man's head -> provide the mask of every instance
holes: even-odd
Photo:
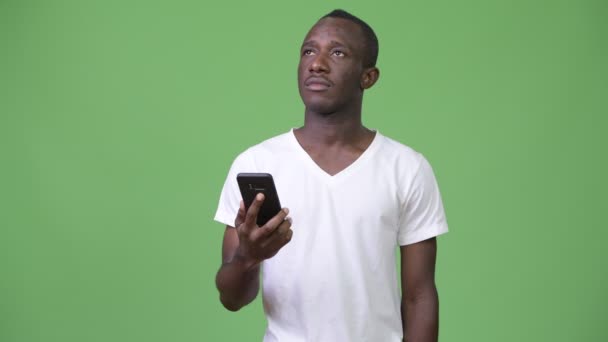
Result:
[[[358,18],[342,10],[335,10],[320,19],[311,29],[306,36],[302,45],[300,61],[298,69],[298,83],[301,96],[307,109],[320,114],[329,114],[356,106],[360,106],[364,89],[371,88],[378,78],[379,72],[375,65],[378,53],[378,44],[377,39],[371,27]]]
[[[376,34],[368,24],[359,18],[341,9],[336,9],[322,17],[321,19],[328,18],[338,18],[348,20],[356,24],[360,27],[365,50],[363,62],[365,67],[375,67],[377,60],[379,50],[379,46]]]

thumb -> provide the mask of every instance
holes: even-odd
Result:
[[[245,220],[246,213],[245,208],[244,202],[241,199],[240,203],[239,208],[236,219],[235,220],[235,228],[238,228]]]

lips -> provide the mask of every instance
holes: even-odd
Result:
[[[332,85],[330,81],[322,77],[314,76],[307,78],[305,82],[305,87],[310,90],[313,91],[322,91],[327,89],[331,87]]]

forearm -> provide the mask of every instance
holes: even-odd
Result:
[[[231,311],[236,311],[254,300],[259,290],[259,280],[260,268],[259,264],[249,262],[240,257],[236,256],[230,261],[223,263],[216,277],[216,285],[220,293],[220,300],[224,306]]]
[[[404,341],[411,342],[438,342],[438,309],[439,305],[437,291],[434,287],[423,292],[419,293],[414,296],[404,296],[402,303],[402,318],[404,333]]]

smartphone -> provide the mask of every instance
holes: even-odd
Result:
[[[280,203],[272,176],[270,173],[239,173],[237,176],[237,180],[244,203],[247,211],[258,193],[263,193],[265,198],[257,217],[257,225],[261,226],[277,214],[278,214],[281,209]]]

